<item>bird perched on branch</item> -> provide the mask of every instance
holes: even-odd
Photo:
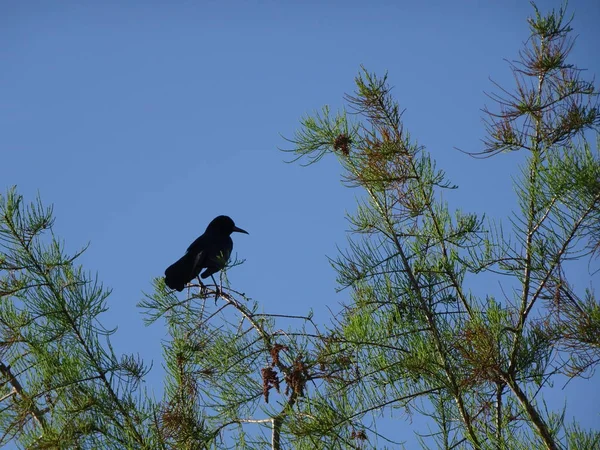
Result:
[[[165,284],[170,288],[181,292],[187,283],[198,276],[202,270],[201,278],[206,278],[223,269],[228,262],[233,246],[233,242],[230,236],[232,232],[249,233],[241,228],[236,227],[234,222],[229,216],[218,216],[209,223],[205,232],[192,243],[182,257],[165,270]]]

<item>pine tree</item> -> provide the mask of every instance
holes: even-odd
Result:
[[[401,109],[393,97],[387,79],[363,70],[356,79],[356,93],[345,96],[348,108],[335,116],[325,107],[322,114],[305,118],[293,141],[295,158],[312,164],[333,153],[342,165],[345,183],[365,191],[354,214],[348,216],[353,229],[347,250],[333,260],[340,286],[351,290],[352,300],[318,356],[349,354],[348,370],[312,396],[306,411],[315,411],[311,436],[319,433],[329,449],[339,445],[334,435],[368,437],[371,446],[379,434],[375,426],[365,427],[368,412],[376,411],[384,417],[401,407],[411,414],[425,414],[438,426],[423,445],[445,449],[468,448],[592,448],[600,443],[599,431],[583,431],[575,424],[565,424],[560,412],[545,410],[543,392],[559,374],[574,377],[592,373],[600,358],[600,306],[594,293],[570,282],[569,264],[574,260],[594,265],[600,243],[600,160],[597,149],[593,150],[585,138],[600,125],[597,91],[567,59],[573,46],[570,24],[563,8],[543,16],[536,7],[529,21],[531,35],[517,63],[510,65],[517,83],[514,91],[499,87],[500,95],[491,95],[499,110],[487,109],[487,135],[482,152],[472,156],[501,157],[504,152],[525,152],[516,185],[518,204],[507,224],[495,225],[476,215],[451,208],[442,199],[442,191],[456,188],[436,165],[432,155],[414,141],[403,125]],[[503,288],[504,298],[476,295],[467,287],[467,277],[495,275]]]

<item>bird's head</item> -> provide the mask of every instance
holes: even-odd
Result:
[[[237,227],[234,222],[229,216],[221,215],[212,220],[207,227],[207,231],[217,230],[221,233],[229,235],[234,232],[238,232],[242,233],[249,234],[248,232],[242,229]]]

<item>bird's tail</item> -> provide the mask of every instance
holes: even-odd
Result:
[[[193,270],[194,261],[190,254],[186,253],[184,256],[170,266],[165,271],[165,283],[169,288],[174,289],[180,292],[184,289],[184,286],[194,277],[190,275]]]

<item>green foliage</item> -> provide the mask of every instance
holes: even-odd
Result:
[[[124,448],[128,447],[155,448],[151,434],[145,425],[152,409],[139,390],[139,383],[148,369],[133,355],[117,356],[110,346],[109,338],[115,331],[103,328],[97,318],[106,308],[105,298],[110,294],[100,283],[74,264],[81,251],[71,256],[65,254],[62,243],[51,233],[53,224],[52,209],[43,207],[40,200],[27,206],[14,188],[0,197],[0,246],[2,253],[0,268],[0,367],[3,383],[0,391],[4,405],[0,413],[0,428],[4,444],[16,436],[24,448],[94,448],[103,447]]]
[[[309,388],[308,383],[330,375],[332,371],[322,371],[317,368],[317,350],[310,340],[321,335],[309,316],[288,318],[306,323],[304,328],[285,332],[275,327],[274,316],[258,312],[259,304],[224,283],[226,272],[221,272],[221,286],[191,286],[186,299],[181,302],[173,292],[167,290],[162,279],[155,279],[155,291],[139,304],[146,312],[149,325],[164,317],[169,336],[164,346],[167,374],[164,399],[159,406],[157,425],[170,448],[217,448],[233,446],[236,442],[236,448],[264,448],[272,439],[273,427],[278,437],[290,434],[290,420],[283,421],[283,417],[295,415],[294,406],[302,402]],[[322,352],[320,358],[327,358]]]

